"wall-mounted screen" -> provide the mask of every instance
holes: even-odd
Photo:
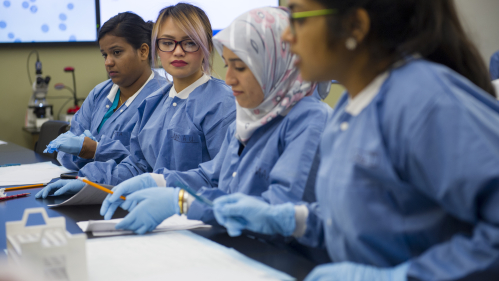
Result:
[[[145,20],[156,21],[159,12],[162,8],[182,2],[186,2],[198,6],[206,12],[210,20],[214,34],[225,28],[238,16],[249,10],[260,7],[269,6],[278,6],[278,0],[205,0],[183,1],[148,0],[100,0],[100,20],[101,24],[105,23],[110,18],[121,12],[131,11],[139,15]]]
[[[96,1],[92,0],[0,0],[0,43],[20,43],[73,42],[87,42],[96,41],[97,37],[97,25]]]

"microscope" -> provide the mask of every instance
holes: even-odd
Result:
[[[41,128],[42,124],[49,120],[53,120],[53,106],[47,103],[46,98],[48,89],[48,85],[50,81],[50,76],[42,77],[42,65],[39,59],[37,53],[37,60],[35,64],[36,73],[36,77],[32,87],[33,94],[29,102],[25,120],[25,127],[32,129],[37,129]]]

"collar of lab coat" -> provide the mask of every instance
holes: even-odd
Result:
[[[388,77],[390,73],[387,71],[377,76],[367,87],[366,87],[356,96],[352,99],[349,98],[345,111],[353,116],[357,116],[366,107],[367,107],[370,103],[379,92],[381,87]]]
[[[152,72],[148,79],[139,90],[126,101],[125,104],[128,107],[133,101],[145,86],[146,84],[154,78],[154,71],[152,71]],[[109,101],[113,102],[117,93],[119,86],[115,84],[114,83],[110,91],[110,92],[107,97]]]
[[[169,97],[173,97],[171,98],[177,97],[181,99],[187,99],[192,91],[196,89],[198,87],[207,82],[212,78],[204,73],[203,76],[187,87],[179,93],[176,92],[174,85],[171,88],[169,92]]]

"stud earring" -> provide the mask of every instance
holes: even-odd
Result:
[[[347,39],[345,43],[347,49],[351,51],[355,50],[357,46],[357,42],[355,38],[351,37]]]

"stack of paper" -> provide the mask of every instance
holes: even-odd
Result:
[[[16,166],[0,167],[0,186],[26,185],[37,184],[44,184],[49,182],[55,178],[59,178],[62,173],[67,173],[71,171],[61,166],[58,166],[50,162],[43,162],[39,163],[33,164],[28,164]]]
[[[170,232],[156,233],[144,235],[122,236],[87,240],[87,252],[89,281],[106,280],[135,281],[144,280],[212,280],[216,281],[227,280],[294,280],[294,278],[288,275],[249,258],[234,250],[218,244],[188,231],[174,231]]]
[[[81,228],[83,232],[91,232],[95,236],[106,236],[128,234],[134,233],[132,231],[120,230],[116,230],[115,227],[122,219],[114,219],[112,220],[107,220],[87,221],[77,222],[77,225]],[[159,225],[156,228],[153,232],[158,232],[178,230],[184,230],[202,227],[212,227],[209,225],[205,225],[202,221],[194,220],[189,220],[185,215],[181,216],[177,215],[173,215],[165,220]]]

